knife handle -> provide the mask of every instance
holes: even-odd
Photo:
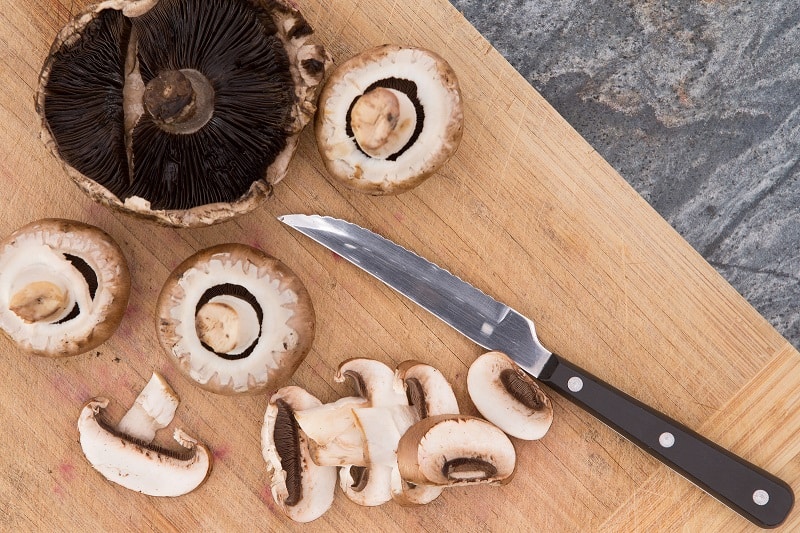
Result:
[[[793,507],[794,495],[789,485],[769,473],[726,450],[672,419],[609,385],[593,375],[553,354],[552,358],[540,375],[540,379],[592,414],[625,437],[755,524],[763,528],[772,528],[781,525]]]

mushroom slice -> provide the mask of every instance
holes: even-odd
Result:
[[[467,379],[467,384],[469,395],[481,415],[511,436],[527,440],[536,440],[542,438],[550,428],[553,418],[553,408],[549,399],[535,381],[504,354],[497,352],[487,352],[476,359],[469,368]]]
[[[395,374],[396,383],[395,388],[401,387],[405,389],[409,404],[413,406],[418,411],[419,420],[434,415],[447,414],[456,414],[460,412],[455,395],[448,381],[439,370],[429,365],[413,360],[403,361],[397,368]]]
[[[422,420],[410,428],[400,440],[398,450],[398,462],[401,479],[419,485],[438,485],[449,486],[481,483],[504,484],[510,481],[515,469],[516,456],[513,444],[502,430],[482,419],[465,415],[437,415]]]
[[[313,31],[291,0],[257,1],[231,0],[107,0],[91,6],[68,22],[56,37],[40,75],[36,107],[41,118],[43,141],[64,163],[67,173],[89,196],[105,205],[176,227],[208,225],[250,211],[271,193],[272,185],[283,179],[302,130],[314,115],[318,87],[331,60],[322,46],[313,43]]]
[[[353,189],[372,194],[397,194],[415,187],[440,168],[455,152],[461,140],[463,129],[462,101],[458,82],[454,71],[444,59],[429,50],[385,44],[364,52],[340,65],[326,83],[321,94],[315,128],[318,147],[329,173],[343,184]]]
[[[117,431],[123,433],[143,442],[150,443],[154,438],[157,431],[169,425],[173,418],[180,401],[175,392],[161,375],[154,372],[150,380],[135,400],[133,405],[123,417],[117,426]]]
[[[378,361],[365,358],[355,358],[342,362],[334,378],[338,382],[349,381],[353,387],[356,395],[368,399],[368,407],[383,408],[382,416],[386,416],[386,422],[394,425],[393,418],[386,409],[407,407],[407,400],[402,388],[395,388],[394,373],[390,367]],[[344,465],[339,472],[339,483],[342,490],[351,500],[360,505],[369,506],[380,505],[392,499],[391,489],[392,465],[386,464],[354,465]],[[367,438],[362,427],[360,429],[364,443],[365,458],[369,457]],[[380,444],[374,444],[385,451],[390,447],[397,448],[384,442]],[[389,428],[390,433],[400,433],[400,430]],[[402,419],[403,414],[397,418]]]
[[[74,355],[93,349],[109,338],[119,325],[127,305],[130,288],[130,275],[124,255],[119,247],[108,234],[96,227],[75,221],[59,219],[42,219],[22,227],[0,242],[0,328],[23,350],[29,353],[58,357]]]
[[[439,370],[429,365],[413,360],[409,360],[401,363],[397,368],[395,374],[396,386],[405,388],[409,404],[413,407],[419,420],[432,416],[446,414],[459,414],[459,409],[456,397],[448,381]],[[399,472],[399,468],[394,468],[392,475],[392,497],[394,501],[405,506],[428,504],[440,495],[445,487],[426,485],[416,485],[403,480]]]
[[[379,361],[366,358],[352,358],[341,363],[334,378],[337,383],[350,382],[356,395],[367,399],[370,406],[377,407],[400,405],[407,405],[407,400],[403,389],[395,386],[394,373],[391,368]]]
[[[157,326],[159,339],[167,354],[184,374],[204,389],[223,394],[256,393],[277,389],[288,381],[310,350],[315,333],[315,316],[310,297],[301,281],[286,265],[257,249],[242,244],[227,244],[213,247],[194,254],[175,269],[163,287],[157,303]]]
[[[309,453],[307,437],[296,421],[294,413],[316,408],[323,404],[315,397],[297,386],[288,386],[280,389],[271,397],[265,414],[265,419],[261,434],[263,456],[267,464],[267,470],[270,477],[273,498],[287,516],[293,520],[300,522],[309,522],[319,517],[331,507],[334,498],[337,474],[335,466],[319,466],[312,461]]]
[[[78,424],[81,446],[84,454],[93,467],[107,479],[126,488],[152,496],[180,496],[195,489],[204,482],[211,470],[212,462],[211,455],[206,447],[179,429],[174,431],[174,438],[184,449],[179,451],[167,450],[141,442],[115,429],[102,418],[102,411],[110,402],[104,398],[94,398],[85,405],[80,414]]]

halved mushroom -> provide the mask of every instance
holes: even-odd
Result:
[[[84,454],[92,466],[107,479],[126,488],[152,496],[179,496],[194,490],[206,480],[212,468],[212,458],[208,448],[178,428],[174,432],[174,438],[182,446],[182,450],[170,450],[149,444],[148,435],[169,424],[172,418],[170,407],[160,414],[153,412],[154,416],[126,415],[128,432],[123,432],[120,427],[114,428],[103,416],[102,411],[110,404],[108,399],[99,397],[91,400],[83,407],[78,420],[79,439]],[[155,374],[143,393],[153,405],[172,405],[177,399],[169,386]],[[129,433],[146,436],[142,441]]]
[[[114,208],[173,226],[198,226],[216,223],[251,210],[270,194],[273,185],[283,178],[301,132],[314,115],[317,89],[331,60],[322,47],[311,40],[312,29],[290,0],[107,0],[91,6],[68,22],[56,37],[40,75],[36,106],[42,121],[42,140],[63,161],[67,173],[90,198]]]
[[[481,415],[511,436],[527,440],[536,440],[541,438],[548,432],[553,420],[553,408],[549,399],[535,381],[504,354],[497,352],[487,352],[476,359],[469,368],[467,379],[467,384],[469,395]]]
[[[162,289],[157,306],[157,329],[160,342],[168,355],[184,374],[204,389],[222,394],[257,393],[275,390],[287,382],[310,350],[315,332],[315,315],[309,294],[300,279],[283,263],[259,250],[242,244],[225,244],[202,250],[186,260],[173,271]]]
[[[343,63],[327,81],[320,97],[315,129],[318,147],[329,173],[343,184],[353,189],[372,194],[397,194],[415,187],[440,168],[455,152],[461,140],[463,129],[463,117],[461,95],[456,75],[448,63],[438,55],[428,50],[392,45],[384,45],[367,51]]]
[[[492,424],[482,419],[465,415],[437,415],[422,420],[410,428],[400,440],[398,450],[398,465],[402,480],[421,485],[440,485],[444,486],[467,485],[479,483],[504,484],[510,481],[515,470],[516,456],[513,445],[504,432]]]
[[[96,227],[76,221],[57,219],[41,219],[18,229],[0,243],[0,327],[24,352],[55,357],[75,355],[93,349],[108,339],[118,327],[127,305],[130,288],[130,278],[127,262],[120,248],[109,235]]]
[[[323,404],[315,397],[297,386],[288,386],[280,389],[270,398],[261,435],[262,441],[262,453],[267,465],[267,470],[270,477],[273,498],[287,516],[298,522],[309,522],[319,517],[330,508],[334,498],[337,474],[334,466],[320,466],[314,463],[309,455],[308,438],[295,420],[295,413],[316,408]]]

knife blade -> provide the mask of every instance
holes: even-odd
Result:
[[[786,519],[794,504],[794,494],[789,485],[773,475],[726,450],[687,427],[624,393],[544,347],[537,337],[533,321],[431,262],[375,233],[349,222],[329,217],[293,214],[281,216],[279,220],[309,237],[370,274],[427,310],[482,347],[506,353],[526,372],[548,385],[750,521],[763,528],[777,527]]]

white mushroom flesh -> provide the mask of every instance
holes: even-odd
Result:
[[[146,443],[150,443],[154,438],[157,431],[169,425],[173,418],[179,404],[179,399],[172,388],[160,374],[153,373],[151,379],[137,397],[132,406],[123,417],[117,426],[118,431]]]
[[[366,460],[363,434],[355,421],[353,409],[368,405],[368,401],[364,398],[358,397],[345,397],[335,402],[303,410],[295,411],[295,419],[309,440],[309,450],[312,460],[317,464],[323,466],[366,465]]]
[[[342,168],[341,175],[359,174],[362,179],[375,183],[402,183],[418,175],[431,164],[429,159],[434,155],[430,147],[442,144],[455,105],[460,102],[441,81],[436,61],[429,55],[415,49],[404,49],[383,57],[379,61],[370,62],[348,73],[341,85],[341,90],[330,95],[324,103],[322,133],[331,147],[329,155],[335,165]],[[375,83],[388,78],[397,78],[411,81],[417,85],[417,96],[425,114],[422,130],[415,142],[394,161],[383,158],[374,158],[358,150],[352,137],[348,136],[346,127],[348,110],[353,102]],[[357,166],[362,172],[355,172]]]
[[[356,421],[363,434],[366,460],[370,468],[378,465],[395,466],[397,461],[397,449],[400,438],[411,426],[419,420],[416,411],[410,406],[397,405],[390,407],[379,407],[357,408],[353,409]]]
[[[169,314],[176,324],[175,331],[178,338],[172,349],[179,361],[189,365],[188,371],[191,378],[203,385],[216,378],[222,384],[229,384],[234,391],[246,391],[256,384],[266,383],[270,371],[283,367],[282,358],[285,352],[294,348],[299,334],[286,323],[294,315],[290,305],[297,302],[297,294],[289,289],[282,290],[280,280],[271,278],[266,268],[258,268],[245,261],[231,261],[225,253],[214,256],[200,268],[190,268],[184,273],[179,282],[183,295],[182,301],[173,303]],[[262,309],[263,318],[257,343],[249,356],[235,359],[225,359],[203,346],[195,325],[196,307],[206,290],[223,282],[239,285],[251,293]],[[244,313],[239,318],[244,337],[248,339],[255,327]]]
[[[108,404],[108,399],[98,398],[91,401],[82,409],[78,422],[81,446],[84,454],[93,467],[107,479],[126,488],[152,496],[180,496],[197,488],[207,477],[211,468],[211,457],[208,449],[180,430],[175,430],[175,439],[186,451],[174,455],[142,446],[114,433],[98,421],[97,417]]]
[[[476,359],[469,368],[467,379],[467,386],[470,397],[481,415],[511,436],[527,440],[541,439],[548,432],[553,420],[553,409],[550,401],[533,379],[522,372],[517,365],[504,354],[497,352],[487,352]]]
[[[68,233],[52,233],[45,230],[21,235],[0,249],[0,329],[5,330],[12,339],[27,350],[52,353],[74,351],[72,347],[90,337],[95,326],[102,321],[114,302],[114,297],[105,280],[115,280],[120,275],[121,267],[109,259],[108,253],[103,247],[94,245],[84,237]],[[51,284],[62,296],[54,312],[35,320],[28,320],[11,309],[41,296],[41,289]],[[96,274],[98,286],[92,299],[87,281],[74,265],[64,254],[68,254],[81,258]],[[80,314],[68,320],[63,320],[73,309],[77,304]],[[35,313],[41,314],[41,309]]]
[[[279,402],[284,402],[295,412],[318,407],[322,405],[318,399],[306,391],[297,386],[288,386],[280,389],[271,397],[266,412],[261,434],[262,444],[262,454],[267,464],[267,471],[270,478],[272,497],[288,517],[299,522],[309,522],[324,514],[331,506],[334,498],[337,475],[336,467],[316,465],[310,458],[308,450],[308,439],[302,429],[297,428],[298,440],[290,446],[297,455],[290,458],[282,458],[277,443],[288,435],[276,434],[276,427],[280,414]],[[295,475],[285,470],[284,466],[289,461],[300,466],[300,479],[289,479]],[[298,490],[294,483],[300,483],[299,493],[290,493]],[[278,431],[286,431],[285,427]]]

